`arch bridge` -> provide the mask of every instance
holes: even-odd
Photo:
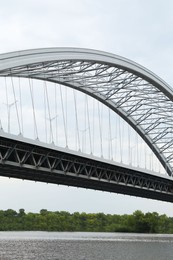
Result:
[[[48,144],[42,143],[36,140],[30,140],[21,136],[15,136],[1,130],[0,141],[0,175],[69,185],[103,190],[162,200],[173,202],[173,185],[172,181],[173,165],[173,93],[172,88],[152,72],[134,62],[119,56],[104,52],[92,50],[75,48],[48,48],[13,52],[0,55],[0,77],[6,78],[24,78],[33,79],[60,84],[84,93],[88,95],[102,103],[125,120],[141,137],[150,148],[167,172],[167,175],[156,175],[150,172],[129,166],[97,158],[91,155],[86,155],[80,152],[75,152],[68,149],[61,149]],[[18,101],[14,100],[12,105]]]

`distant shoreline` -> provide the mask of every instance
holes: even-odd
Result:
[[[0,231],[31,231],[74,232],[108,232],[133,233],[156,234],[173,234],[173,218],[169,217],[165,215],[160,215],[156,212],[150,213],[145,213],[145,214],[140,211],[136,211],[130,215],[115,215],[100,213],[81,213],[77,212],[71,213],[64,211],[56,211],[54,212],[43,209],[38,213],[25,213],[25,209],[20,209],[19,212],[11,209],[6,210],[0,210]]]

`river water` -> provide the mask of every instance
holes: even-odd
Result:
[[[40,260],[44,259],[47,260],[51,259],[62,260],[135,260],[169,260],[173,259],[173,235],[154,235],[110,233],[85,233],[55,232],[0,232],[0,260],[8,260],[12,259],[19,260],[29,259]]]

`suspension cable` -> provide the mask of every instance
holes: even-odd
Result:
[[[118,120],[116,115],[115,120],[115,142],[114,146],[115,144],[114,150],[115,156],[114,154],[115,162],[117,160],[117,156],[118,142],[117,143],[118,137],[118,123],[117,122]]]
[[[43,85],[44,95],[44,103],[43,101],[44,105],[44,117],[45,121],[44,119],[45,123],[45,132],[46,140],[45,140],[47,144],[48,139],[47,138],[47,122],[46,117],[47,119],[47,115],[46,102],[47,104],[46,99],[46,94],[45,85]]]
[[[7,81],[5,76],[5,85],[6,99],[6,104],[5,104],[7,107],[7,112],[8,124],[7,122],[8,128],[8,134],[10,130],[9,127],[9,122],[10,124],[9,119],[9,105],[8,92]]]
[[[49,142],[51,143],[52,141],[52,144],[54,140],[53,135],[52,124],[52,120],[55,118],[51,118],[51,116],[50,107],[48,94],[46,81],[44,81],[45,86],[46,98],[48,110],[48,115],[49,119],[48,117],[49,122],[50,132],[50,138]]]
[[[111,112],[109,108],[108,109],[108,113],[109,127],[109,150],[108,148],[109,152],[108,156],[111,161],[111,157],[113,157],[112,152],[112,138],[111,123],[111,117],[110,112]]]
[[[38,139],[38,134],[36,120],[35,110],[34,103],[33,87],[33,81],[31,84],[31,80],[29,77],[29,85],[31,98],[32,106],[33,114],[34,126],[34,130],[35,138]]]
[[[87,112],[87,117],[88,123],[89,135],[90,149],[91,155],[92,153],[92,148],[91,135],[91,130],[90,123],[89,112],[88,101],[88,97],[86,94],[86,98]]]
[[[99,102],[98,103],[98,111],[99,125],[100,139],[100,143],[101,153],[101,157],[103,157],[103,150],[102,137],[101,121],[100,109]]]
[[[119,131],[119,138],[120,144],[119,142],[120,146],[120,161],[122,164],[122,144],[121,135],[120,122],[120,116],[118,117],[119,119],[118,123]]]
[[[55,114],[56,116],[55,121],[56,135],[56,145],[58,145],[58,121],[57,123],[58,120],[57,118],[58,116],[57,100],[57,86],[55,83]]]
[[[19,116],[17,103],[15,91],[13,79],[11,76],[12,89],[13,89],[14,103],[16,111],[17,118],[19,130],[19,134],[21,134],[21,130]]]
[[[67,137],[66,124],[65,120],[65,116],[63,102],[62,89],[60,84],[60,91],[61,103],[63,118],[64,130],[65,136],[66,148],[68,148]]]
[[[68,109],[67,94],[67,87],[65,87],[65,114],[64,112],[65,118],[66,132],[66,137],[67,141],[66,142],[66,146],[68,146]]]
[[[93,133],[92,137],[93,143],[93,153],[94,155],[94,150],[95,146],[94,148],[95,142],[94,143],[95,139],[95,99],[93,99],[93,106],[92,111],[93,109],[93,116],[92,114],[93,118],[93,123],[92,121],[93,127]]]
[[[24,135],[23,120],[23,110],[22,101],[22,97],[21,86],[20,77],[18,78],[19,80],[19,94],[20,106],[20,110],[21,124],[22,134]]]
[[[128,156],[129,164],[132,165],[131,158],[131,149],[130,136],[130,128],[129,123],[127,127],[128,127]]]
[[[77,104],[76,99],[76,93],[74,89],[73,90],[74,103],[75,109],[75,114],[76,126],[77,136],[77,140],[79,147],[79,151],[81,149],[80,144],[79,130],[78,121],[78,117],[77,106],[76,102]],[[76,148],[77,150],[77,146],[76,144]]]
[[[136,131],[136,137],[137,151],[137,167],[139,167],[139,155],[138,142],[138,135]]]

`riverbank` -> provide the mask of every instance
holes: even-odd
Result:
[[[148,233],[173,234],[173,218],[169,217],[165,215],[160,215],[156,212],[150,213],[145,213],[145,214],[140,211],[136,211],[130,215],[115,215],[99,213],[82,213],[76,212],[71,214],[71,213],[63,211],[57,211],[53,212],[43,209],[38,213],[25,213],[25,209],[21,209],[17,212],[11,209],[4,211],[0,210],[0,231],[60,231],[83,232],[113,232],[144,233]]]

